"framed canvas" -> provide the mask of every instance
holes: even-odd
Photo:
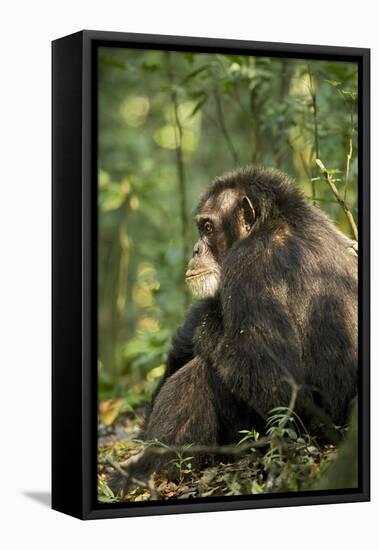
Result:
[[[52,508],[83,519],[365,501],[369,500],[370,463],[369,458],[369,295],[370,53],[368,49],[84,31],[53,41],[53,265]]]

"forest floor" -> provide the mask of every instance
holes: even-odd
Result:
[[[191,458],[188,454],[184,457],[179,453],[173,462],[177,470],[177,482],[170,481],[165,471],[158,474],[154,473],[150,479],[133,488],[125,495],[120,493],[114,494],[107,484],[115,473],[115,469],[143,450],[144,444],[138,439],[143,423],[143,409],[130,412],[120,412],[119,400],[102,401],[100,405],[98,440],[98,498],[100,502],[138,501],[198,498],[300,491],[314,489],[318,481],[336,458],[337,454],[335,445],[322,445],[307,434],[296,433],[292,428],[286,428],[271,439],[269,443],[261,448],[251,448],[230,459],[215,457],[212,466],[200,470],[192,467]],[[245,431],[240,437],[246,441],[253,437],[259,441],[259,437],[257,433]]]

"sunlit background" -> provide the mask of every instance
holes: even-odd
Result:
[[[99,123],[98,183],[99,187],[99,350],[99,400],[121,397],[105,408],[103,421],[108,424],[123,408],[134,407],[149,397],[157,380],[163,373],[170,337],[181,321],[191,299],[184,284],[184,271],[196,236],[192,213],[202,192],[214,177],[234,168],[253,162],[280,169],[291,175],[307,197],[328,214],[342,231],[353,237],[347,218],[315,161],[319,157],[337,186],[339,192],[357,221],[357,64],[339,62],[105,48],[100,48],[98,61]]]

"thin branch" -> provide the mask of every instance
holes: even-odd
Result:
[[[119,278],[117,296],[116,302],[117,306],[118,312],[122,312],[125,306],[127,298],[128,281],[128,277],[130,245],[129,238],[128,238],[126,222],[125,221],[120,224],[119,233],[120,250],[119,271]]]
[[[325,167],[321,160],[317,158],[316,163],[319,167],[331,189],[337,201],[340,205],[343,210],[352,230],[355,240],[358,240],[358,230],[353,216],[345,201],[341,197],[337,187],[332,176]]]
[[[350,168],[350,163],[351,161],[353,148],[352,143],[352,134],[349,139],[349,147],[346,160],[345,182],[344,191],[344,201],[346,204],[347,192],[348,184],[349,180]]]
[[[309,84],[309,88],[312,104],[313,117],[314,135],[314,152],[317,159],[320,155],[319,146],[319,140],[318,117],[318,110],[317,97],[314,85],[312,72],[309,64],[308,66]],[[312,188],[312,192],[313,204],[316,204],[314,198],[316,195],[316,188],[315,181],[316,180],[312,179],[311,184]]]
[[[232,90],[233,98],[227,93],[225,97],[231,102],[231,106],[234,107],[237,103],[243,115],[247,117],[249,116],[249,112],[244,106],[241,100],[239,90],[239,83],[234,81],[234,85]],[[223,55],[216,54],[215,58],[218,63],[224,72],[224,74],[227,78],[229,75],[229,64],[225,65]]]
[[[240,455],[251,449],[266,447],[272,441],[272,436],[265,436],[256,441],[247,442],[238,446],[234,444],[228,445],[199,445],[185,446],[181,445],[165,446],[161,446],[151,445],[145,448],[141,453],[130,458],[123,462],[119,463],[119,466],[124,467],[128,467],[137,463],[141,460],[142,456],[150,455],[157,455],[159,456],[174,453],[190,454],[229,455]]]
[[[289,376],[286,380],[290,385],[292,390],[291,393],[291,397],[290,402],[288,406],[286,414],[283,418],[278,427],[279,428],[281,429],[285,427],[290,419],[292,414],[293,414],[298,394],[301,388],[301,386],[297,384],[296,383],[292,376]]]
[[[117,472],[121,468],[129,480],[129,474],[123,468],[129,469],[132,465],[134,467],[139,463],[141,459],[147,455],[158,455],[158,456],[175,453],[195,455],[224,455],[237,456],[243,454],[248,450],[266,447],[277,438],[277,433],[285,427],[293,414],[299,390],[301,386],[297,385],[291,376],[288,374],[284,380],[290,384],[291,388],[291,396],[287,412],[275,431],[268,436],[261,437],[256,441],[247,441],[239,445],[234,444],[224,445],[177,445],[171,446],[163,444],[159,446],[152,444],[148,446],[140,453],[131,457],[125,461],[118,464]],[[283,442],[283,446],[287,445]]]
[[[152,498],[152,499],[158,500],[158,494],[155,488],[154,482],[151,476],[147,482],[145,482],[134,477],[129,475],[129,474],[121,465],[117,463],[108,455],[103,462],[110,464],[122,477],[124,477],[127,483],[132,483],[137,486],[149,490]]]
[[[346,203],[347,194],[347,190],[349,182],[350,168],[350,164],[352,156],[353,148],[354,123],[355,100],[354,101],[353,99],[350,111],[350,128],[348,146],[348,151],[346,157],[345,183],[344,190],[344,200]],[[341,94],[345,101],[345,97]]]
[[[171,92],[171,98],[173,106],[175,121],[175,132],[174,130],[175,142],[176,164],[178,176],[180,203],[181,225],[182,251],[183,275],[186,270],[187,264],[189,257],[189,229],[187,209],[187,204],[184,163],[182,147],[183,129],[179,115],[179,104],[176,90],[174,84],[174,79],[171,61],[171,52],[166,51],[166,62],[168,79],[170,84]],[[189,292],[186,285],[183,286],[184,300],[184,305],[186,309],[189,302]]]
[[[228,146],[229,151],[232,157],[235,166],[238,166],[239,160],[238,154],[235,149],[231,138],[228,132],[226,125],[221,102],[218,92],[214,90],[214,94],[217,112],[219,122],[222,133],[225,139]]]

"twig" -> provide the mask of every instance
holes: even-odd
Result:
[[[352,156],[353,146],[354,124],[354,119],[355,101],[357,100],[353,99],[351,106],[350,113],[350,128],[348,146],[348,151],[346,157],[345,185],[344,188],[344,200],[346,203],[347,195],[347,190],[349,181],[350,169],[350,164]],[[343,93],[339,90],[338,90],[340,94],[345,102],[347,101]]]
[[[244,106],[241,100],[238,88],[238,82],[234,82],[233,91],[233,99],[229,94],[223,95],[227,99],[231,101],[231,104],[234,108],[236,103],[238,104],[243,115],[247,117],[249,116],[249,112]],[[229,64],[225,65],[225,59],[221,54],[216,54],[215,58],[218,63],[223,71],[225,76],[229,76]],[[252,58],[247,58],[250,63]]]
[[[155,488],[154,482],[151,475],[147,483],[134,477],[129,475],[129,474],[122,466],[111,459],[108,455],[105,459],[105,462],[111,465],[121,476],[125,478],[127,484],[132,483],[137,486],[149,490],[151,495],[151,498],[157,500],[158,498],[158,494]]]
[[[198,445],[188,446],[179,445],[160,447],[152,445],[145,448],[140,454],[120,463],[120,466],[125,467],[135,464],[140,461],[141,458],[147,454],[159,455],[163,455],[171,453],[179,453],[177,452],[192,454],[238,455],[243,454],[244,452],[253,448],[259,448],[267,446],[272,439],[272,436],[267,436],[259,439],[258,441],[248,442],[238,446],[233,444],[229,445]]]
[[[236,166],[239,164],[239,160],[238,155],[235,149],[231,138],[228,132],[225,121],[220,98],[218,92],[214,90],[214,94],[217,112],[219,122],[222,133],[223,134],[227,144],[234,163]]]
[[[341,197],[335,183],[333,178],[324,165],[321,160],[317,158],[316,163],[319,167],[331,189],[337,201],[340,205],[343,210],[350,225],[354,236],[355,240],[358,240],[358,233],[357,226],[355,222],[354,218],[350,210],[345,202]]]
[[[347,190],[348,186],[350,169],[350,164],[352,156],[352,152],[353,148],[352,143],[352,133],[349,139],[349,147],[346,160],[346,171],[345,176],[344,197],[344,202],[346,203],[347,194]]]
[[[177,168],[179,186],[180,202],[181,224],[183,274],[185,272],[189,256],[189,250],[188,246],[189,240],[188,236],[189,232],[188,216],[187,211],[187,203],[184,165],[182,147],[183,130],[179,115],[179,109],[177,93],[174,86],[174,79],[171,62],[171,53],[167,51],[166,53],[166,59],[167,73],[171,89],[171,98],[173,106],[175,121],[175,127],[174,131],[175,141],[176,164]],[[184,306],[187,307],[189,303],[189,292],[186,284],[183,286],[184,300]]]
[[[313,82],[313,77],[312,72],[308,64],[308,70],[309,80],[310,84],[309,89],[311,97],[313,110],[314,135],[314,152],[317,159],[320,155],[319,150],[319,141],[318,118],[318,109],[317,98]],[[311,184],[312,188],[312,192],[313,204],[315,204],[316,188],[315,181],[316,180],[312,179]]]
[[[100,464],[110,464],[120,475],[124,477],[128,480],[130,479],[130,475],[122,468],[122,464],[120,462],[120,464],[114,461],[110,456],[106,456],[104,459],[100,460],[99,461]]]
[[[283,429],[286,425],[294,411],[298,393],[301,388],[294,380],[291,375],[287,375],[283,380],[287,381],[292,388],[290,402],[286,414],[275,431],[268,436],[265,436],[256,441],[247,441],[243,444],[217,445],[178,445],[170,446],[161,444],[161,446],[153,445],[149,445],[140,453],[118,464],[118,467],[127,468],[137,465],[140,460],[147,455],[157,455],[159,456],[174,453],[190,454],[226,455],[237,456],[243,454],[248,450],[262,448],[267,446],[277,437],[277,431]]]
[[[285,379],[290,385],[292,390],[291,395],[290,403],[289,403],[286,414],[283,418],[278,427],[282,429],[286,426],[294,411],[295,406],[298,394],[301,388],[301,386],[297,384],[291,375],[290,375]]]
[[[119,235],[120,249],[121,249],[119,265],[119,277],[117,297],[116,301],[118,312],[122,312],[125,306],[127,298],[128,278],[129,258],[130,248],[130,244],[127,233],[126,226],[126,222],[122,222],[120,225]]]

